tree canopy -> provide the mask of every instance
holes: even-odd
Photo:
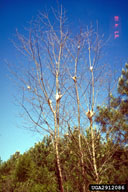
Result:
[[[32,126],[27,126],[34,128],[34,131],[48,134],[44,139],[22,155],[18,151],[6,162],[0,164],[0,187],[1,192],[11,191],[18,192],[75,192],[89,192],[89,184],[97,184],[128,183],[128,158],[128,148],[127,144],[128,140],[128,64],[125,65],[126,69],[122,69],[122,73],[118,83],[118,95],[113,96],[109,90],[109,104],[104,106],[97,106],[97,94],[99,100],[106,95],[106,86],[108,75],[104,72],[104,66],[102,57],[103,45],[103,36],[98,34],[98,29],[95,30],[92,26],[80,30],[78,34],[74,35],[74,33],[70,34],[66,24],[65,12],[60,6],[59,11],[52,10],[54,18],[49,17],[48,13],[40,13],[36,21],[32,22],[31,26],[26,37],[17,31],[18,44],[14,43],[16,47],[25,58],[25,65],[23,62],[23,68],[19,65],[20,71],[13,66],[13,72],[16,78],[20,91],[18,97],[19,103],[23,110],[24,115],[27,115],[27,123],[29,119]]]

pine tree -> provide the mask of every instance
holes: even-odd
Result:
[[[106,139],[111,138],[115,144],[117,141],[118,143],[127,144],[128,140],[128,64],[126,63],[125,65],[126,69],[122,69],[122,73],[120,77],[119,76],[117,91],[118,89],[118,95],[119,96],[115,97],[111,94],[110,95],[110,106],[102,107],[98,107],[98,114],[96,117],[96,122],[100,124],[102,128],[102,132],[106,133]]]

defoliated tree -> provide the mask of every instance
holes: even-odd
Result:
[[[19,71],[15,68],[13,72],[17,78],[20,82],[18,88],[22,89],[22,97],[20,103],[27,115],[27,121],[30,120],[33,124],[34,129],[38,132],[41,133],[47,132],[51,137],[53,144],[56,156],[56,164],[58,172],[58,180],[60,191],[62,192],[64,191],[63,184],[63,179],[60,160],[59,153],[59,142],[60,136],[64,131],[65,124],[70,118],[70,114],[66,112],[68,102],[66,94],[69,86],[68,82],[67,73],[66,69],[69,56],[67,49],[69,42],[69,34],[65,26],[66,20],[65,13],[61,6],[57,13],[54,9],[52,17],[46,13],[40,13],[37,20],[34,23],[33,21],[27,37],[25,37],[17,31],[17,35],[19,42],[18,44],[14,42],[14,44],[19,51],[24,55],[26,63],[28,62],[26,58],[29,59],[29,63],[23,66],[23,72],[21,65]]]
[[[70,35],[66,27],[65,29],[66,18],[61,5],[59,12],[53,11],[54,18],[46,13],[44,14],[40,13],[38,18],[39,19],[32,23],[27,38],[17,32],[17,36],[19,41],[18,44],[14,43],[17,48],[25,57],[23,61],[23,71],[20,65],[18,71],[14,68],[16,78],[20,81],[17,87],[22,91],[20,104],[26,113],[27,115],[27,123],[29,119],[33,123],[35,131],[42,133],[47,132],[51,137],[56,158],[56,162],[59,190],[64,192],[64,181],[60,155],[60,138],[65,132],[66,126],[71,128],[70,132],[71,138],[70,139],[74,138],[71,131],[76,124],[78,139],[75,140],[78,147],[77,155],[80,160],[78,163],[84,183],[81,190],[85,192],[87,187],[86,184],[86,164],[88,164],[92,171],[91,175],[95,183],[100,183],[100,177],[96,160],[97,156],[96,151],[97,146],[96,139],[96,132],[94,125],[94,118],[96,106],[96,96],[103,81],[101,74],[104,66],[99,66],[99,60],[101,56],[102,44],[102,39],[97,32],[91,27],[84,31],[81,30],[80,34],[75,37]],[[90,141],[86,137],[87,125],[89,127]],[[82,143],[86,142],[86,149],[84,144]],[[85,135],[84,140],[82,135]]]

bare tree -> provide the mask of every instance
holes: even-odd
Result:
[[[71,63],[74,64],[74,72],[70,72],[70,76],[73,81],[74,85],[75,92],[72,90],[72,98],[75,93],[74,101],[75,99],[74,105],[78,107],[75,108],[77,112],[77,118],[78,126],[77,124],[78,130],[78,136],[79,156],[81,160],[82,174],[82,175],[84,179],[83,192],[87,190],[86,185],[86,177],[87,173],[85,168],[87,164],[84,160],[86,155],[86,160],[88,160],[88,163],[92,168],[92,174],[95,179],[96,184],[100,183],[99,174],[96,159],[97,159],[96,150],[97,145],[96,142],[96,130],[93,125],[96,107],[96,100],[98,92],[100,92],[105,86],[105,72],[103,77],[104,64],[101,65],[100,60],[102,56],[102,49],[104,45],[104,43],[102,38],[103,37],[98,34],[98,31],[95,31],[91,26],[89,30],[87,27],[87,30],[83,31],[81,30],[79,35],[77,36],[76,40],[77,41],[73,40],[72,45],[73,49],[68,50],[70,54],[72,59]],[[91,146],[86,137],[84,138],[87,148],[83,150],[81,136],[86,133],[86,129],[88,124],[86,120],[89,120],[89,124],[91,136]],[[90,155],[87,158],[86,154]],[[100,89],[101,84],[103,87],[101,88]],[[69,71],[72,71],[72,67],[71,70]]]
[[[68,61],[69,56],[66,48],[69,40],[69,34],[67,30],[66,32],[65,25],[66,20],[65,13],[62,8],[57,12],[52,9],[55,20],[48,15],[48,13],[40,13],[37,20],[31,24],[33,25],[29,30],[29,35],[27,39],[17,31],[17,37],[21,44],[13,42],[16,47],[24,56],[29,58],[28,70],[26,65],[25,67],[25,71],[23,71],[23,76],[20,74],[21,70],[15,73],[16,77],[20,80],[21,84],[22,92],[22,102],[19,103],[23,108],[34,125],[34,127],[38,132],[44,131],[50,134],[52,139],[55,150],[56,158],[56,162],[58,173],[58,178],[60,191],[63,192],[64,190],[63,183],[63,179],[60,161],[59,150],[58,146],[59,142],[60,135],[63,132],[64,124],[69,118],[69,113],[67,116],[66,110],[68,99],[66,94],[69,87],[68,79],[66,72],[66,64]]]
[[[56,157],[56,162],[58,174],[58,182],[60,191],[64,192],[63,177],[62,168],[60,160],[59,143],[60,136],[65,132],[68,125],[73,126],[77,122],[78,132],[78,145],[79,149],[78,154],[80,158],[81,170],[82,176],[84,180],[83,188],[83,192],[87,192],[86,179],[87,174],[85,167],[85,156],[89,165],[92,169],[92,175],[98,185],[101,181],[100,176],[103,171],[104,165],[108,161],[105,161],[98,171],[96,152],[96,136],[97,138],[96,128],[94,128],[94,119],[96,107],[96,101],[97,95],[101,90],[100,85],[104,84],[105,78],[103,75],[104,66],[100,62],[101,52],[103,45],[102,37],[99,36],[98,31],[94,31],[92,27],[84,31],[82,29],[77,37],[71,36],[67,30],[65,13],[62,8],[57,12],[52,9],[54,18],[51,15],[40,13],[37,20],[32,23],[28,33],[28,37],[23,36],[17,30],[18,43],[13,42],[17,49],[27,58],[23,60],[23,72],[21,66],[19,66],[19,70],[14,69],[14,74],[20,82],[20,89],[22,92],[20,104],[26,113],[28,118],[33,124],[35,130],[42,133],[47,132],[51,137],[55,151]],[[87,127],[88,125],[91,136],[91,146],[85,135],[84,141],[87,147],[85,150],[82,146],[82,141],[83,133],[86,135]]]

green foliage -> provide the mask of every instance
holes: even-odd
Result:
[[[14,154],[7,162],[3,162],[0,167],[0,192],[14,191],[15,192],[59,192],[59,189],[57,181],[58,179],[58,175],[56,166],[55,159],[54,149],[51,141],[49,137],[43,139],[43,141],[38,143],[32,148],[27,152],[22,155]],[[59,150],[63,177],[64,179],[64,187],[65,191],[72,192],[78,192],[82,191],[82,187],[85,182],[87,190],[89,183],[95,183],[95,178],[93,174],[93,168],[91,165],[91,157],[88,150],[87,143],[90,147],[91,142],[90,138],[90,132],[88,129],[86,135],[81,135],[81,142],[84,155],[84,164],[85,174],[83,177],[82,172],[81,164],[80,160],[81,156],[78,144],[78,131],[74,130],[71,134],[60,139]],[[119,144],[116,150],[112,157],[103,167],[103,171],[100,175],[101,182],[106,184],[113,183],[127,183],[128,181],[127,177],[128,173],[128,149],[125,147],[121,147]],[[108,157],[109,152],[114,144],[111,141],[107,142],[102,142],[104,141],[99,132],[95,131],[96,157],[98,170],[100,174],[100,172],[101,165],[103,165]]]
[[[128,96],[128,64],[127,63],[125,64],[126,70],[124,69],[122,69],[122,74],[120,78],[119,77],[118,86],[118,91],[121,95],[125,96],[124,95]]]
[[[95,120],[101,127],[101,132],[104,136],[105,140],[105,144],[103,148],[104,151],[106,145],[110,148],[106,148],[106,153],[105,151],[102,153],[106,154],[107,153],[111,155],[113,157],[107,163],[107,173],[105,177],[103,177],[103,180],[105,183],[104,178],[107,182],[111,180],[112,183],[118,183],[116,184],[123,183],[128,183],[128,176],[127,178],[128,172],[128,164],[127,147],[125,147],[128,141],[128,64],[125,65],[126,69],[122,69],[122,73],[119,79],[118,86],[118,97],[114,97],[111,93],[110,98],[110,106],[99,107],[98,105],[97,110],[97,115],[95,119]],[[111,151],[111,153],[107,152]],[[105,166],[104,169],[106,169]]]
[[[98,107],[98,113],[95,120],[96,120],[97,123],[101,125],[102,129],[102,132],[106,133],[107,131],[106,137],[113,138],[113,141],[116,142],[125,143],[123,144],[127,143],[128,139],[128,64],[126,64],[126,69],[122,69],[122,73],[119,79],[118,86],[118,92],[119,96],[117,97],[113,97],[111,94],[110,99],[111,99],[110,106],[102,107]]]
[[[14,172],[15,178],[16,180],[20,182],[25,182],[30,176],[30,175],[32,168],[32,164],[29,154],[25,154],[21,156],[18,161],[15,168],[15,174]]]
[[[14,175],[15,165],[18,159],[19,155],[18,153],[18,156],[16,152],[15,154],[11,156],[9,160],[7,162],[3,162],[0,167],[0,192],[3,192],[12,191],[15,185],[14,179]]]

